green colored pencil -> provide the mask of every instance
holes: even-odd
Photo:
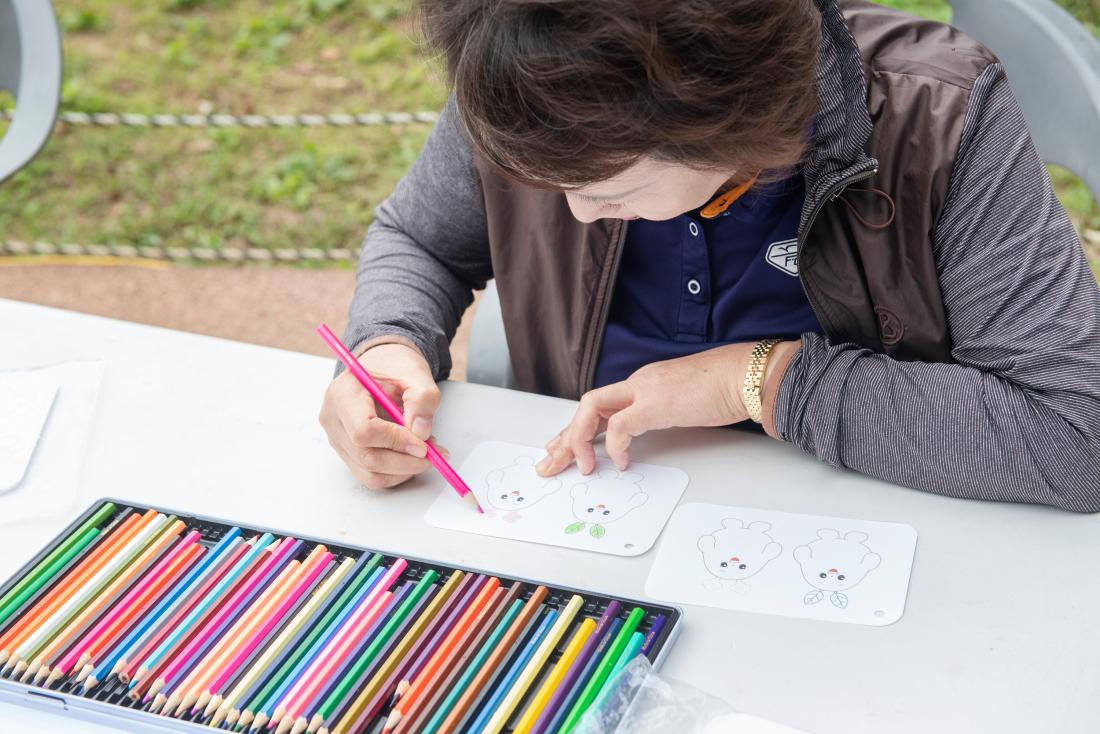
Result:
[[[635,607],[628,616],[612,645],[602,659],[557,734],[569,734],[575,727],[584,713],[591,705],[602,688],[612,669],[619,659],[627,645],[631,636],[640,623],[644,616],[644,612],[641,608]]]
[[[509,627],[524,605],[524,600],[516,599],[458,680],[438,708],[426,727],[423,734],[429,734],[437,730],[462,694],[495,648]]]
[[[54,562],[58,557],[67,553],[71,547],[84,537],[87,530],[98,527],[105,518],[115,511],[116,507],[113,503],[107,502],[51,552],[32,570],[0,598],[0,608],[6,609],[11,599],[22,592],[25,588],[38,580],[45,573],[46,579],[50,578],[49,569],[54,568]],[[5,616],[0,612],[0,624]]]
[[[49,567],[36,574],[33,583],[25,586],[19,594],[9,599],[5,605],[0,605],[0,623],[2,623],[23,604],[23,602],[44,585],[79,552],[98,536],[99,532],[98,528],[88,528],[77,540],[77,542],[69,546],[64,555],[55,559]]]
[[[267,700],[270,695],[282,684],[284,678],[290,673],[316,640],[368,579],[373,571],[384,560],[381,555],[375,554],[360,570],[354,581],[347,586],[321,619],[300,642],[275,673],[242,711],[256,712]]]
[[[322,725],[348,693],[385,644],[438,577],[438,573],[430,569],[419,581],[402,603],[343,678],[319,708],[310,723],[311,729],[315,730]]]

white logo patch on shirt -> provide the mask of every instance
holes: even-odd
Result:
[[[776,268],[791,276],[798,277],[798,264],[797,239],[790,239],[773,243],[768,248],[766,255],[767,262]]]

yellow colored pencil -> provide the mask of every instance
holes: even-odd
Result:
[[[513,730],[513,734],[527,734],[535,724],[576,658],[585,643],[593,632],[596,626],[596,621],[592,619],[585,619],[574,634],[555,666],[525,711],[517,725]]]
[[[516,707],[547,661],[584,602],[582,596],[574,595],[566,605],[549,632],[489,720],[482,734],[499,734],[507,723]]]

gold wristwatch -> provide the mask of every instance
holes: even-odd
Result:
[[[762,400],[761,393],[767,361],[773,348],[782,340],[778,339],[767,339],[759,342],[755,345],[750,355],[749,361],[741,392],[744,405],[750,418],[757,423],[762,423]]]

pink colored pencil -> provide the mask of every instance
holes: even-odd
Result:
[[[82,641],[72,648],[64,658],[54,668],[54,672],[60,671],[61,675],[66,675],[85,651],[95,643],[101,633],[111,625],[128,610],[135,600],[140,598],[145,592],[175,560],[181,554],[197,541],[200,536],[199,531],[191,531],[186,535],[149,571],[141,579],[85,636]]]
[[[354,357],[340,340],[326,325],[322,324],[315,330],[369,393],[383,408],[392,420],[399,425],[405,426],[401,410],[367,371]],[[433,445],[427,443],[427,457],[430,462],[456,491],[459,497],[473,503],[480,514],[484,512],[470,488]]]
[[[160,677],[170,681],[189,661],[196,650],[201,649],[202,646],[226,618],[235,612],[265,576],[272,566],[282,562],[287,554],[297,547],[292,538],[286,538],[277,551],[271,554],[249,578],[206,624],[202,630],[192,638],[186,647],[177,655],[171,665],[163,671]]]
[[[291,704],[303,704],[309,700],[309,696],[300,696],[316,679],[325,677],[325,670],[334,666],[333,658],[344,648],[345,652],[350,649],[350,640],[358,629],[360,635],[368,628],[370,623],[385,606],[381,601],[393,596],[389,590],[407,568],[406,559],[397,559],[378,583],[362,601],[358,608],[300,677],[286,694],[272,717],[271,722],[277,725],[284,715],[292,722],[290,712]]]
[[[261,641],[276,627],[302,594],[327,567],[328,562],[334,557],[331,553],[325,552],[311,570],[300,580],[297,586],[279,605],[267,620],[237,652],[232,658],[224,669],[211,683],[208,689],[212,694],[217,694],[219,690]]]

